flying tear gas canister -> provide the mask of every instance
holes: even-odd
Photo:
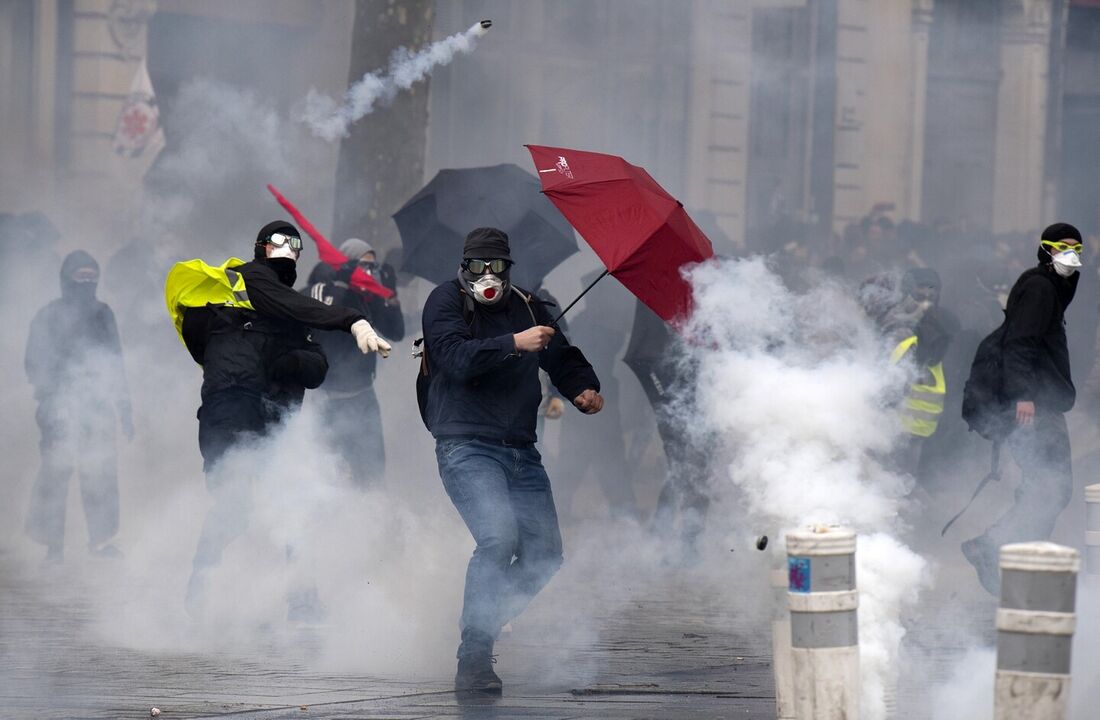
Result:
[[[479,29],[477,32],[477,36],[484,36],[487,32],[492,26],[492,21],[487,19],[481,20],[478,24]]]
[[[1076,550],[1047,542],[1034,542],[1004,545],[1000,549],[1001,598],[995,621],[998,634],[994,710],[994,720],[1066,720],[1069,708],[1071,651],[1076,622],[1075,601],[1079,556]]]
[[[788,566],[788,605],[790,612],[791,648],[795,717],[799,720],[858,720],[860,701],[859,655],[857,613],[859,601],[855,568],[856,534],[852,531],[834,526],[815,526],[808,529],[789,533],[786,537]]]

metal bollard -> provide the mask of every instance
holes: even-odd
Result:
[[[859,657],[857,616],[858,600],[855,565],[856,537],[855,532],[832,526],[816,526],[807,530],[791,532],[786,537],[788,560],[788,598],[790,617],[795,718],[799,720],[858,720],[860,696]]]
[[[791,653],[791,629],[787,598],[788,584],[788,572],[786,568],[781,567],[772,570],[770,574],[771,585],[773,593],[773,615],[772,619],[773,641],[773,665],[775,685],[777,720],[795,720],[793,697],[793,673]]]
[[[1086,510],[1086,572],[1091,575],[1100,575],[1100,484],[1089,485],[1085,490]]]
[[[1069,709],[1071,649],[1076,620],[1075,612],[1076,575],[1080,566],[1077,550],[1047,542],[1005,544],[1000,550],[1001,598],[996,620],[998,635],[994,719],[999,720],[1065,720]]]

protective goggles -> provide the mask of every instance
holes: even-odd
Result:
[[[481,275],[487,272],[498,275],[504,272],[512,265],[511,261],[503,259],[492,259],[488,260],[480,259],[468,259],[463,261],[462,266],[463,269],[475,275]]]
[[[1049,248],[1052,254],[1069,251],[1073,251],[1080,255],[1083,253],[1083,243],[1069,243],[1058,241],[1053,241],[1041,240],[1041,245]]]
[[[302,239],[297,236],[276,232],[270,235],[266,242],[276,247],[281,247],[288,245],[292,250],[299,251],[302,249]]]

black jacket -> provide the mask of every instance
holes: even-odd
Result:
[[[60,395],[81,402],[114,404],[119,407],[129,408],[129,397],[118,330],[114,314],[109,306],[97,300],[77,299],[62,297],[41,308],[32,320],[25,352],[25,370],[38,402],[49,402]]]
[[[193,356],[204,368],[202,395],[204,401],[213,394],[230,390],[259,396],[281,407],[290,407],[301,403],[305,389],[320,386],[329,367],[320,346],[310,338],[308,327],[348,330],[363,315],[346,308],[328,306],[301,295],[292,289],[293,272],[280,274],[281,266],[271,260],[259,259],[235,268],[244,279],[249,299],[255,310],[210,306],[185,310],[183,325],[184,339]]]
[[[1024,271],[1010,292],[1006,308],[1004,356],[1004,388],[1006,399],[1012,402],[1027,400],[1035,402],[1037,408],[1055,412],[1067,412],[1074,406],[1076,391],[1072,380],[1064,321],[1065,310],[1073,299],[1079,278],[1079,272],[1068,278],[1061,278],[1048,266],[1041,266]]]
[[[368,320],[379,334],[391,341],[401,341],[405,334],[405,324],[400,306],[386,304],[385,300],[375,295],[366,295],[348,286],[350,272],[311,273],[311,284],[301,292],[329,306],[346,308],[359,313]],[[313,337],[321,345],[329,363],[329,369],[324,386],[326,391],[344,394],[360,392],[371,386],[376,372],[377,353],[362,354],[352,336],[338,330],[318,330]],[[392,272],[382,272],[382,282],[392,290]]]
[[[562,333],[557,333],[546,350],[539,353],[516,353],[513,335],[537,324],[549,325],[552,319],[544,306],[535,299],[529,306],[515,290],[498,306],[485,306],[474,302],[469,324],[464,313],[466,299],[456,282],[446,282],[436,288],[427,299],[423,313],[424,345],[432,380],[427,402],[426,418],[435,437],[467,435],[520,443],[535,443],[537,414],[542,398],[538,369],[543,368],[563,397],[570,401],[587,389],[600,390],[599,381],[593,369],[579,349],[570,345]]]

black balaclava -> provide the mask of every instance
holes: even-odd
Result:
[[[460,267],[459,279],[465,289],[482,305],[487,308],[506,307],[504,300],[511,290],[510,279],[510,268],[497,275],[475,275]],[[495,228],[483,227],[471,231],[466,237],[463,250],[463,260],[472,259],[503,259],[512,262],[507,233]],[[499,278],[502,283],[497,301],[484,299],[475,286],[479,281],[491,277]]]
[[[1064,311],[1073,300],[1081,274],[1077,272],[1066,278],[1060,276],[1055,273],[1053,266],[1053,259],[1048,249],[1040,244],[1037,253],[1040,266],[1044,266],[1056,280],[1055,285]],[[1053,242],[1064,241],[1083,243],[1081,232],[1075,227],[1067,223],[1055,223],[1044,229],[1040,239]]]
[[[1067,223],[1055,223],[1043,230],[1040,239],[1052,242],[1065,241],[1071,241],[1077,243],[1083,243],[1081,232],[1075,227]],[[1038,260],[1041,265],[1051,265],[1053,261],[1049,250],[1040,244],[1037,251]]]
[[[81,303],[95,300],[99,276],[99,267],[97,261],[89,254],[82,250],[76,250],[65,257],[62,263],[60,273],[60,282],[62,299],[71,302]]]
[[[283,284],[292,287],[296,280],[296,260],[291,258],[267,258],[265,246],[273,233],[279,232],[300,237],[300,234],[295,226],[285,221],[277,220],[269,223],[262,227],[257,235],[254,248],[254,257],[256,261],[262,262],[274,270]]]
[[[906,271],[902,279],[902,291],[905,295],[918,301],[930,301],[933,306],[938,306],[942,289],[942,283],[939,274],[931,268],[913,268]]]

